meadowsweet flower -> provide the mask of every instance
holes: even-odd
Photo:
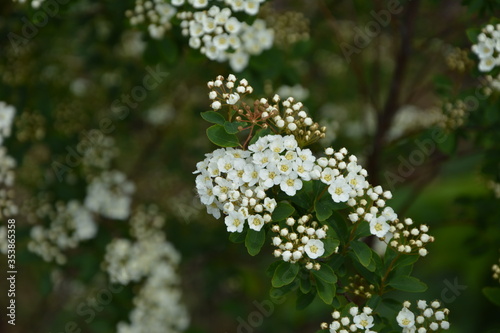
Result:
[[[407,307],[403,307],[403,308],[399,313],[396,319],[400,327],[406,328],[410,328],[414,326],[415,322],[415,317],[414,313],[410,311]]]
[[[310,239],[305,245],[304,249],[306,253],[311,259],[315,259],[322,256],[323,255],[325,251],[324,249],[324,245],[322,241],[314,239]]]

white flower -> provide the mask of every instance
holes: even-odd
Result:
[[[481,59],[478,67],[480,71],[484,72],[488,72],[492,70],[495,66],[496,64],[496,59],[490,56],[491,57],[488,57]]]
[[[219,34],[213,38],[213,43],[218,50],[224,51],[228,49],[229,45],[229,41],[228,37],[230,37],[226,34]],[[233,103],[228,103],[231,104],[235,104]],[[238,98],[239,100],[239,95]]]
[[[224,26],[225,30],[230,34],[236,34],[240,31],[241,25],[237,18],[233,17],[231,17],[225,22]]]
[[[362,314],[356,315],[353,319],[353,321],[356,327],[362,329],[368,329],[374,326],[374,322],[373,324],[374,319],[373,316],[370,316],[364,313],[360,313]]]
[[[410,328],[414,326],[415,324],[415,315],[408,308],[404,307],[403,308],[399,313],[396,319],[400,327],[406,328]]]
[[[250,229],[252,229],[256,231],[260,231],[262,228],[264,224],[264,221],[261,215],[250,215],[248,218],[248,222]]]
[[[338,177],[339,171],[336,169],[332,169],[328,167],[325,167],[321,173],[321,181],[326,184],[330,185],[331,184],[335,181],[336,177],[337,175]]]
[[[283,177],[281,182],[280,185],[281,190],[290,196],[294,196],[295,195],[297,191],[301,189],[303,185],[296,172],[292,172],[288,175]]]
[[[370,232],[374,235],[380,238],[384,237],[386,235],[390,228],[390,226],[386,221],[384,217],[381,216],[376,219],[372,219],[370,223]]]
[[[240,97],[238,93],[233,93],[229,95],[229,97],[226,102],[230,105],[234,105],[235,104],[239,101]]]
[[[422,310],[425,310],[427,307],[427,302],[424,300],[419,300],[417,303],[418,308]]]
[[[245,7],[244,9],[247,14],[251,15],[255,15],[258,13],[259,9],[259,2],[255,0],[247,0],[245,3]]]
[[[351,190],[351,188],[344,178],[339,177],[329,186],[328,190],[332,197],[332,200],[337,203],[342,202],[347,202],[349,198],[349,194]]]
[[[203,8],[207,6],[208,4],[208,0],[193,0],[192,4],[194,8]]]
[[[243,51],[239,50],[238,51],[230,55],[229,56],[229,63],[231,68],[236,72],[240,72],[245,68],[247,67],[249,60],[249,54]]]
[[[238,212],[232,211],[233,212],[229,212],[228,216],[225,217],[225,223],[227,227],[227,231],[230,232],[237,232],[241,233],[243,230],[245,220],[244,215]]]
[[[311,259],[315,259],[323,255],[325,251],[324,249],[324,245],[322,241],[315,239],[309,239],[305,245],[304,249],[306,253]]]
[[[264,206],[269,213],[272,213],[276,207],[277,203],[275,199],[273,199],[266,197],[264,200]]]
[[[347,175],[346,180],[352,188],[356,190],[361,189],[363,189],[365,186],[365,178],[362,176],[352,172],[351,172]]]

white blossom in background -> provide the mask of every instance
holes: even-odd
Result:
[[[251,24],[241,22],[232,14],[236,12],[243,12],[247,15],[254,16],[259,12],[260,5],[264,0],[246,0],[226,1],[208,7],[209,2],[205,0],[192,0],[185,1],[173,0],[166,2],[137,0],[134,8],[125,12],[132,25],[146,24],[149,33],[152,38],[159,39],[163,38],[166,32],[172,28],[172,18],[177,17],[180,21],[180,28],[184,36],[188,38],[188,44],[192,49],[197,49],[208,58],[220,62],[228,61],[233,70],[238,72],[243,70],[247,65],[251,55],[257,55],[272,47],[274,39],[274,31],[266,26],[265,20],[257,19]],[[186,5],[193,7],[186,10]]]
[[[8,105],[4,102],[0,101],[0,146],[3,142],[4,138],[9,137],[11,134],[12,125],[15,113],[15,109],[12,105]]]
[[[174,118],[175,114],[175,110],[171,104],[167,103],[155,106],[146,112],[146,121],[152,125],[159,126],[165,124],[169,122]]]
[[[472,45],[472,51],[478,56],[479,60],[478,68],[482,72],[489,72],[495,68],[496,66],[500,66],[500,24],[493,25],[489,24],[483,28],[481,33],[477,37],[479,43]]]
[[[165,223],[164,217],[159,214],[155,206],[144,207],[140,206],[130,218],[131,233],[135,239],[131,240],[122,238],[114,239],[107,247],[104,262],[104,266],[112,282],[126,285],[131,282],[144,282],[133,300],[134,307],[129,316],[130,323],[120,322],[117,326],[117,333],[147,333],[180,332],[186,329],[189,323],[189,318],[186,309],[182,303],[179,277],[176,270],[180,260],[180,255],[172,244],[168,242],[162,229]]]
[[[39,7],[46,1],[44,0],[31,0],[31,7],[35,9],[41,8]],[[23,4],[29,1],[26,0],[13,0],[13,2],[18,2],[22,4]]]
[[[16,161],[11,156],[7,155],[7,149],[3,146],[2,146],[4,138],[9,137],[11,133],[14,116],[16,111],[14,107],[9,105],[4,102],[0,101],[0,218],[5,219],[10,218],[17,214],[18,208],[13,199],[14,194],[12,189],[15,179],[14,169],[16,166]],[[0,253],[7,254],[7,229],[6,225],[0,225]]]
[[[387,136],[389,140],[396,140],[409,133],[428,128],[439,123],[443,117],[442,111],[436,108],[428,109],[422,109],[413,105],[404,105],[397,111]]]
[[[309,97],[309,90],[301,85],[299,84],[295,84],[297,85],[291,86],[283,85],[278,88],[276,93],[281,96],[290,96],[299,101],[303,101]]]
[[[62,203],[57,203],[55,212],[49,212],[48,216],[51,221],[49,227],[45,228],[40,225],[34,226],[31,230],[31,238],[28,247],[30,251],[39,255],[46,261],[55,261],[60,264],[66,263],[67,259],[63,252],[64,250],[76,248],[80,242],[94,238],[97,233],[97,226],[90,211],[76,200],[72,200],[66,204]]]
[[[91,181],[87,188],[87,192],[84,204],[92,212],[100,214],[105,217],[113,219],[123,220],[129,217],[130,213],[131,197],[135,189],[135,187],[133,183],[127,180],[125,175],[119,171],[114,170],[112,171],[105,171]]]
[[[137,31],[125,31],[122,35],[121,39],[122,41],[120,51],[122,55],[126,57],[137,58],[141,57],[146,47],[146,42],[142,40],[142,33]]]

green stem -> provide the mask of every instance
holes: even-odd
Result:
[[[383,293],[383,292],[385,288],[385,284],[389,274],[391,271],[395,263],[399,258],[401,255],[401,253],[398,253],[396,257],[392,260],[387,270],[381,280],[380,288],[378,293],[381,297]]]

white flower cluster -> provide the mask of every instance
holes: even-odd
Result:
[[[126,12],[131,24],[135,25],[144,23],[148,24],[148,30],[151,37],[158,39],[162,38],[167,30],[170,30],[172,25],[171,20],[175,16],[181,20],[180,26],[184,36],[189,37],[189,47],[197,49],[211,60],[215,60],[221,62],[229,60],[230,66],[236,71],[241,71],[247,66],[250,55],[257,55],[272,46],[274,38],[274,31],[266,27],[266,22],[257,18],[252,25],[239,21],[232,13],[241,11],[253,16],[259,12],[260,4],[265,0],[227,0],[223,2],[229,7],[222,8],[216,4],[208,8],[209,0],[172,0],[168,2],[161,0],[148,1],[137,0],[134,9]],[[187,4],[191,5],[192,9],[188,11],[177,11],[179,7]]]
[[[130,214],[131,196],[135,189],[135,187],[133,183],[127,180],[125,175],[118,171],[114,170],[112,171],[105,171],[91,181],[87,188],[87,194],[85,200],[85,206],[91,211],[100,214],[105,217],[113,219],[123,220],[127,218]]]
[[[134,282],[145,281],[133,301],[134,307],[130,314],[130,323],[120,322],[117,327],[118,333],[143,333],[180,332],[187,328],[189,321],[186,309],[182,304],[181,299],[180,280],[176,270],[180,260],[180,255],[170,242],[166,240],[165,234],[161,230],[165,223],[165,218],[159,214],[155,205],[146,207],[140,206],[130,218],[130,232],[136,240],[124,239],[115,239],[107,246],[104,265],[111,281],[125,285]]]
[[[305,215],[297,219],[289,216],[286,220],[286,227],[281,228],[277,224],[273,226],[271,230],[279,235],[272,238],[272,244],[278,248],[274,252],[274,257],[282,257],[283,261],[294,263],[304,258],[306,268],[319,270],[321,267],[319,263],[313,263],[304,256],[305,253],[309,259],[316,259],[320,257],[325,253],[324,243],[320,240],[326,238],[327,234],[328,226],[321,226],[315,221],[311,221],[311,215]]]
[[[450,326],[449,322],[446,320],[449,313],[448,308],[440,308],[441,304],[438,300],[431,302],[430,307],[425,300],[419,300],[417,303],[417,308],[420,313],[416,315],[415,313],[410,310],[411,303],[407,301],[403,302],[403,307],[396,317],[399,326],[403,328],[402,333],[420,333],[433,332],[441,330],[448,330]]]
[[[332,312],[332,316],[334,320],[329,326],[327,323],[322,323],[321,326],[322,329],[329,329],[330,333],[342,333],[355,332],[374,333],[378,333],[369,329],[374,326],[374,317],[371,315],[373,310],[369,307],[365,307],[361,310],[357,307],[351,307],[349,310],[349,315],[342,316],[340,312],[336,310]]]
[[[489,72],[495,67],[500,65],[500,24],[495,25],[488,24],[483,28],[481,33],[478,36],[478,43],[472,46],[472,51],[479,57],[480,61],[478,67],[481,72]]]
[[[94,238],[97,232],[97,226],[90,211],[85,207],[81,205],[78,201],[72,200],[66,204],[61,202],[57,203],[55,212],[47,212],[51,222],[48,228],[38,225],[34,226],[31,230],[31,239],[28,245],[28,250],[41,256],[44,260],[49,261],[55,260],[59,264],[64,264],[68,260],[62,251],[74,248],[82,241]]]

